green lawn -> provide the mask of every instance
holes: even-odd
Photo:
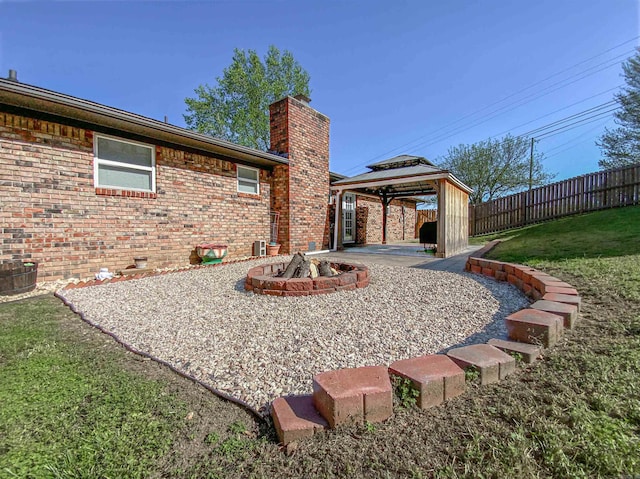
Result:
[[[144,361],[115,344],[112,339],[84,324],[55,298],[47,297],[0,305],[0,478],[113,477],[243,478],[301,477],[343,478],[433,477],[540,478],[640,477],[640,206],[574,217],[493,236],[506,239],[490,253],[492,258],[535,266],[575,285],[583,296],[583,310],[576,328],[532,366],[519,365],[518,373],[497,384],[486,386],[471,385],[463,396],[431,409],[397,408],[393,417],[381,424],[345,427],[314,436],[286,453],[279,448],[271,425],[150,361]]]
[[[494,239],[508,240],[499,247],[499,255],[503,260],[522,263],[530,262],[609,257],[636,255],[640,253],[640,206],[607,210],[583,215],[567,217],[551,222],[543,223],[495,234],[471,238],[470,243],[481,244]],[[498,255],[495,251],[490,257]]]
[[[32,300],[0,307],[0,415],[0,477],[89,477],[93,475],[105,477],[142,477],[172,445],[172,432],[185,414],[184,406],[163,392],[163,385],[123,370],[108,350],[94,349],[81,343],[69,341],[60,329],[60,310],[53,301]]]
[[[607,287],[611,293],[628,299],[640,301],[640,207],[634,206],[581,215],[510,231],[471,239],[472,243],[481,244],[492,239],[501,239],[505,241],[487,255],[488,258],[529,265],[541,269],[550,269],[582,278],[589,283],[597,283],[599,287]]]

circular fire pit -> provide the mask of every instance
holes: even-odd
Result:
[[[333,276],[319,276],[315,278],[297,278],[285,279],[277,276],[288,266],[286,262],[278,262],[254,267],[249,270],[245,282],[245,289],[254,293],[278,296],[301,296],[333,293],[339,291],[346,291],[369,286],[369,270],[367,266],[356,264],[330,262],[330,266],[340,273]]]

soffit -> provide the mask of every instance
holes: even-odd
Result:
[[[0,103],[23,110],[47,114],[139,136],[190,148],[239,160],[245,163],[263,167],[271,167],[281,164],[288,164],[288,160],[278,155],[253,149],[152,119],[114,108],[33,86],[0,78]]]

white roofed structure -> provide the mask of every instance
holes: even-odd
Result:
[[[410,198],[438,195],[438,210],[437,257],[452,256],[468,246],[468,196],[473,190],[463,183],[450,172],[439,168],[423,157],[402,155],[367,166],[371,171],[352,177],[336,180],[331,185],[331,191],[337,195],[336,208],[336,226],[341,218],[341,196],[345,191],[378,196],[383,204],[383,220],[382,243],[386,244],[386,217],[387,207],[393,199]],[[341,228],[337,227],[335,231],[334,244],[338,249],[342,247]]]

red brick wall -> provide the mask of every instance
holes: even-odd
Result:
[[[315,249],[319,250],[328,247],[327,207],[329,191],[329,119],[313,109],[307,104],[290,97],[270,105],[271,123],[271,149],[288,155],[289,163],[288,171],[276,168],[273,185],[274,197],[271,204],[274,210],[281,213],[279,237],[283,252],[309,251],[309,242],[315,242]]]
[[[269,210],[271,174],[263,169],[260,176],[260,196],[237,193],[236,166],[231,162],[160,146],[156,146],[157,194],[138,194],[131,198],[124,192],[95,189],[93,177],[93,132],[49,122],[0,113],[0,261],[29,259],[38,262],[38,281],[91,276],[102,266],[114,271],[132,264],[134,256],[148,256],[150,267],[170,267],[188,265],[195,245],[204,242],[228,243],[230,258],[251,255],[253,240],[269,238]]]
[[[280,253],[290,252],[290,230],[289,226],[290,220],[289,212],[290,202],[290,194],[289,167],[284,165],[275,167],[272,175],[271,192],[271,211],[279,213],[278,238],[277,240],[281,245]],[[270,149],[280,153],[289,153],[289,141],[288,102],[283,100],[270,105]]]
[[[372,244],[381,243],[382,239],[382,206],[381,201],[377,198],[367,197],[356,195],[356,242],[359,244]],[[390,205],[390,210],[387,220],[387,242],[406,240],[414,239],[415,233],[416,209],[415,202],[404,200],[393,200]],[[404,207],[404,222],[403,219],[403,205]]]

